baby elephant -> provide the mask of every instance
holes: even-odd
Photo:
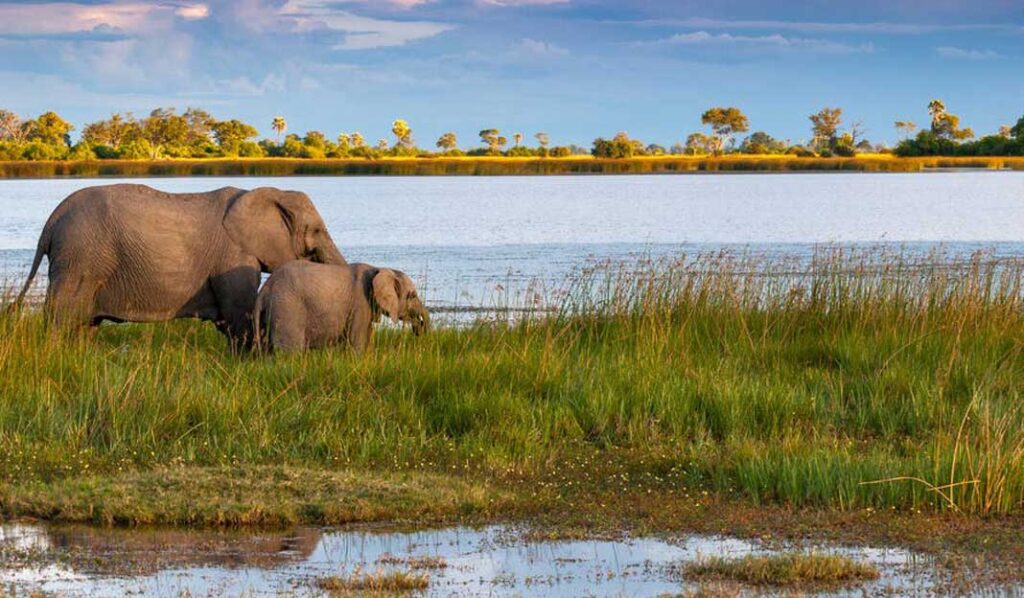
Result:
[[[358,352],[362,352],[370,342],[373,326],[384,313],[395,322],[411,323],[414,333],[418,336],[429,328],[428,311],[418,296],[412,280],[402,272],[358,263],[342,266],[300,261],[292,261],[276,269],[259,292],[255,309],[256,336],[262,348],[277,351],[294,351],[329,346],[345,341]]]

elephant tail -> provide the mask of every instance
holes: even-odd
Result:
[[[27,279],[16,300],[8,309],[18,309],[22,305],[27,294],[37,273],[42,260],[43,256],[48,254],[50,248],[51,236],[51,230],[48,222],[44,228],[39,240],[33,262]]]
[[[265,292],[260,292],[257,297],[253,313],[253,347],[257,353],[265,353],[267,348],[264,345],[265,334],[264,329],[263,315]]]

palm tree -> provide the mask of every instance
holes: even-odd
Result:
[[[518,132],[513,135],[515,147],[518,147],[522,141],[523,137],[523,134]]]
[[[277,141],[279,145],[282,133],[287,130],[287,124],[285,118],[282,116],[275,116],[272,122],[272,129],[276,132],[277,136]]]
[[[534,135],[540,146],[541,150],[541,154],[546,157],[549,154],[547,149],[550,142],[550,138],[548,133],[543,132],[539,132]]]

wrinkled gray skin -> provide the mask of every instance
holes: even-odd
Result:
[[[270,272],[295,259],[342,265],[346,263],[309,198],[303,193],[266,188],[249,191],[230,187],[204,193],[171,195],[142,185],[120,184],[85,188],[69,196],[53,211],[42,232],[30,274],[17,302],[22,302],[44,255],[49,256],[49,280],[44,311],[60,326],[96,325],[102,321],[151,322],[190,317],[214,322],[236,350],[251,348],[252,315],[262,272]]]
[[[261,290],[257,299],[255,323],[260,347],[268,351],[297,351],[346,343],[357,352],[363,352],[371,341],[374,323],[378,322],[383,313],[396,322],[409,323],[417,336],[429,329],[429,313],[418,296],[412,279],[400,271],[359,264],[339,266],[293,261],[274,272]]]

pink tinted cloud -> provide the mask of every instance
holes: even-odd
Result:
[[[478,4],[504,7],[550,5],[567,4],[571,2],[571,0],[478,0]]]
[[[138,31],[148,28],[156,19],[174,16],[190,20],[204,19],[209,15],[209,6],[201,3],[175,3],[120,2],[90,5],[68,2],[53,2],[36,4],[0,4],[0,34],[43,35],[87,32],[99,28],[109,28],[127,31]]]

